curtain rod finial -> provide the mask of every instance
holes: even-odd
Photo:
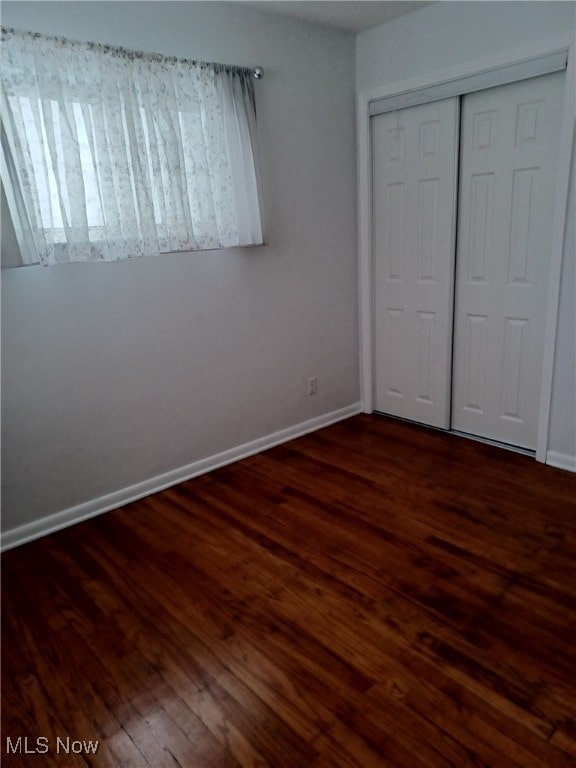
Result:
[[[259,79],[263,78],[264,74],[264,71],[262,67],[258,66],[256,67],[255,67],[253,71],[253,75],[255,79]]]

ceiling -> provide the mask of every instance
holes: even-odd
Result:
[[[381,24],[430,4],[429,2],[417,2],[409,0],[252,0],[243,2],[243,4],[263,11],[276,13],[298,19],[307,21],[353,33],[358,33]]]

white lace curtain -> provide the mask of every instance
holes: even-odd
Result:
[[[253,142],[255,115],[253,85],[249,70],[172,58],[2,29],[3,133],[4,170],[11,179],[4,182],[25,263],[51,264],[72,261],[115,260],[170,251],[184,251],[249,245],[262,243]]]

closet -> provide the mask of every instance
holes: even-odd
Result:
[[[372,164],[373,364],[374,410],[534,451],[536,447],[558,150],[564,93],[564,72],[556,72],[465,93],[395,109],[376,107],[371,118]]]

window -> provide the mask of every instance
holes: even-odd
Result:
[[[184,251],[259,244],[262,240],[253,146],[255,113],[252,77],[249,70],[138,53],[102,45],[77,43],[61,39],[3,29],[3,131],[4,179],[19,238],[27,241],[24,261],[46,264],[71,261],[114,260],[169,251]]]

